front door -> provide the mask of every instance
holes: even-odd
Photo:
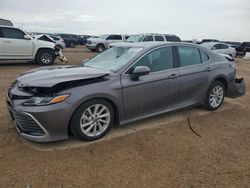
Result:
[[[123,89],[124,112],[125,120],[127,120],[141,116],[147,115],[161,111],[165,110],[172,107],[176,104],[178,100],[179,84],[179,79],[178,77],[179,73],[177,69],[175,69],[172,47],[162,47],[164,48],[159,48],[152,51],[140,58],[126,73],[121,76],[121,81]],[[150,72],[148,75],[142,76],[136,81],[131,80],[131,74],[136,66],[146,66],[150,68]]]
[[[20,57],[26,58],[28,57],[32,57],[33,51],[33,43],[31,39],[25,39],[24,37],[26,34],[20,30],[15,28],[6,28],[2,27],[1,30],[2,30],[3,38],[3,49],[5,57],[11,58]]]

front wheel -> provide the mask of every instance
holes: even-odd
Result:
[[[101,53],[102,52],[105,50],[105,46],[102,44],[98,44],[96,48],[97,48],[97,52]]]
[[[221,82],[217,81],[216,81],[212,83],[208,90],[205,103],[207,109],[211,111],[217,110],[222,104],[224,100],[225,92],[225,87]]]
[[[46,66],[53,64],[55,59],[55,52],[53,50],[47,49],[43,49],[41,50],[37,53],[37,55],[36,60],[38,64]]]
[[[97,140],[98,139],[102,137],[109,132],[113,125],[114,119],[114,112],[113,108],[111,104],[105,100],[99,99],[95,99],[97,100],[92,100],[85,103],[80,106],[73,115],[70,126],[71,130],[75,136],[76,136],[82,140],[89,141]]]

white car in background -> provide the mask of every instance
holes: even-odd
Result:
[[[214,52],[221,54],[226,54],[234,58],[236,57],[236,49],[231,46],[231,45],[219,42],[205,42],[207,43],[202,43],[201,46],[202,46],[213,51]]]
[[[15,60],[22,61],[34,61],[41,65],[45,65],[45,66],[53,64],[56,57],[59,56],[59,60],[66,62],[67,60],[63,55],[60,49],[56,47],[53,39],[47,35],[39,35],[33,36],[29,34],[22,29],[10,26],[4,26],[0,25],[0,61],[11,61]]]
[[[125,42],[127,38],[127,36],[123,35],[115,34],[111,34],[109,35],[102,35],[97,38],[91,38],[87,39],[87,43],[86,46],[89,50],[93,51],[102,52],[107,49],[108,49],[110,44],[112,43]]]
[[[61,49],[67,48],[66,47],[64,40],[59,36],[50,35],[50,36],[55,42],[55,46]]]

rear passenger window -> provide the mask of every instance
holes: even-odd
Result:
[[[193,47],[183,46],[182,47],[178,47],[178,50],[180,58],[180,62],[182,67],[187,66],[201,64],[201,58],[200,54],[199,49]]]
[[[143,40],[142,41],[144,42],[153,41],[153,36],[145,36]]]
[[[224,44],[220,44],[220,49],[228,49],[230,47]]]
[[[209,60],[209,56],[203,52],[201,50],[200,52],[202,63],[207,62]]]
[[[164,41],[164,38],[161,36],[155,36],[155,41]]]
[[[176,36],[173,36],[165,35],[166,41],[179,42],[181,42],[180,38]]]
[[[121,35],[114,35],[113,38],[113,40],[122,40],[122,39]]]

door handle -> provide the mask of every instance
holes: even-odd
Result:
[[[209,72],[213,70],[213,68],[209,67],[208,67],[204,70],[208,72]]]
[[[4,41],[4,43],[11,43],[11,41]]]
[[[174,79],[180,76],[177,74],[172,74],[167,78],[172,79]]]

